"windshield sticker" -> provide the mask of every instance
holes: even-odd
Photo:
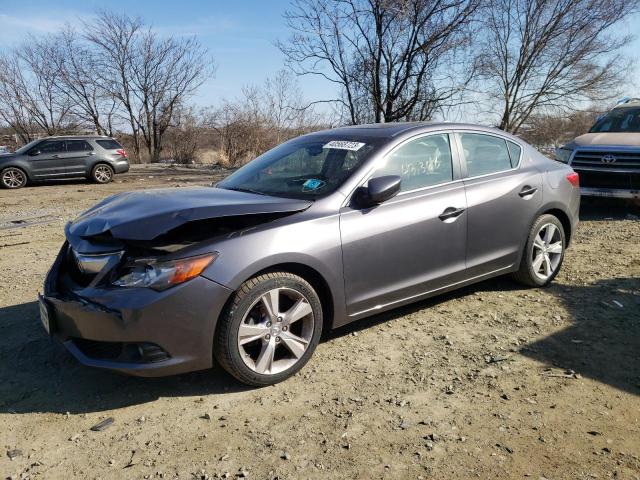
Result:
[[[366,144],[361,142],[345,141],[339,141],[331,141],[323,146],[323,149],[339,149],[352,151],[356,151],[363,147]]]
[[[323,181],[318,179],[308,179],[303,185],[302,187],[303,191],[307,191],[316,190],[322,187],[327,183]]]

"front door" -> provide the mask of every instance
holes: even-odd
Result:
[[[467,221],[464,185],[460,179],[457,161],[452,154],[450,134],[426,135],[411,139],[393,150],[371,176],[401,175],[401,193],[377,207],[362,209],[354,205],[344,207],[341,212],[340,225],[343,250],[344,276],[348,315],[353,318],[419,298],[430,292],[459,281],[464,277]]]
[[[64,140],[45,140],[32,147],[27,153],[32,172],[36,179],[42,179],[48,177],[53,177],[58,176],[61,172],[62,161],[60,157],[64,152],[65,144]]]
[[[519,260],[518,255],[524,243],[535,216],[542,203],[542,175],[525,157],[520,146],[499,136],[481,133],[461,132],[457,134],[464,159],[463,168],[466,172],[465,182],[468,210],[467,267],[469,276],[473,277],[515,268]]]

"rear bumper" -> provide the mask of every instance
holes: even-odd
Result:
[[[626,199],[636,199],[640,198],[640,190],[625,189],[609,188],[587,187],[581,187],[580,191],[582,196],[599,197],[604,197]]]
[[[128,160],[120,160],[122,161],[118,161],[114,162],[114,171],[116,174],[123,173],[129,171],[130,167]]]
[[[209,368],[213,364],[212,348],[216,322],[230,294],[231,290],[203,277],[198,277],[179,286],[160,292],[142,288],[123,289],[109,288],[81,289],[77,291],[61,291],[57,286],[61,261],[57,260],[45,280],[44,299],[49,306],[51,335],[61,341],[80,363],[89,366],[103,368],[140,376],[162,376]]]

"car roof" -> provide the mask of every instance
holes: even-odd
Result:
[[[341,127],[314,132],[308,135],[329,136],[348,136],[390,139],[399,135],[411,132],[419,133],[423,131],[426,132],[433,130],[449,129],[453,130],[457,129],[481,131],[489,133],[496,133],[510,138],[517,139],[510,134],[496,128],[477,124],[458,122],[433,122],[422,121],[418,122],[396,122],[358,125]]]
[[[627,108],[631,108],[640,107],[640,98],[629,98],[627,99],[621,100],[618,104],[613,107],[613,109]]]
[[[108,140],[113,138],[112,137],[96,135],[62,135],[58,136],[54,136],[44,137],[38,140],[48,140],[55,139],[59,140],[80,139],[82,140],[97,139],[95,140],[104,139]]]

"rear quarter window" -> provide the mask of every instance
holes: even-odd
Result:
[[[518,166],[521,153],[522,150],[520,146],[513,142],[507,140],[507,145],[511,162],[511,166],[514,167]]]
[[[107,150],[113,150],[122,149],[123,147],[116,140],[112,139],[102,139],[100,140],[96,140],[96,143],[103,148]]]

